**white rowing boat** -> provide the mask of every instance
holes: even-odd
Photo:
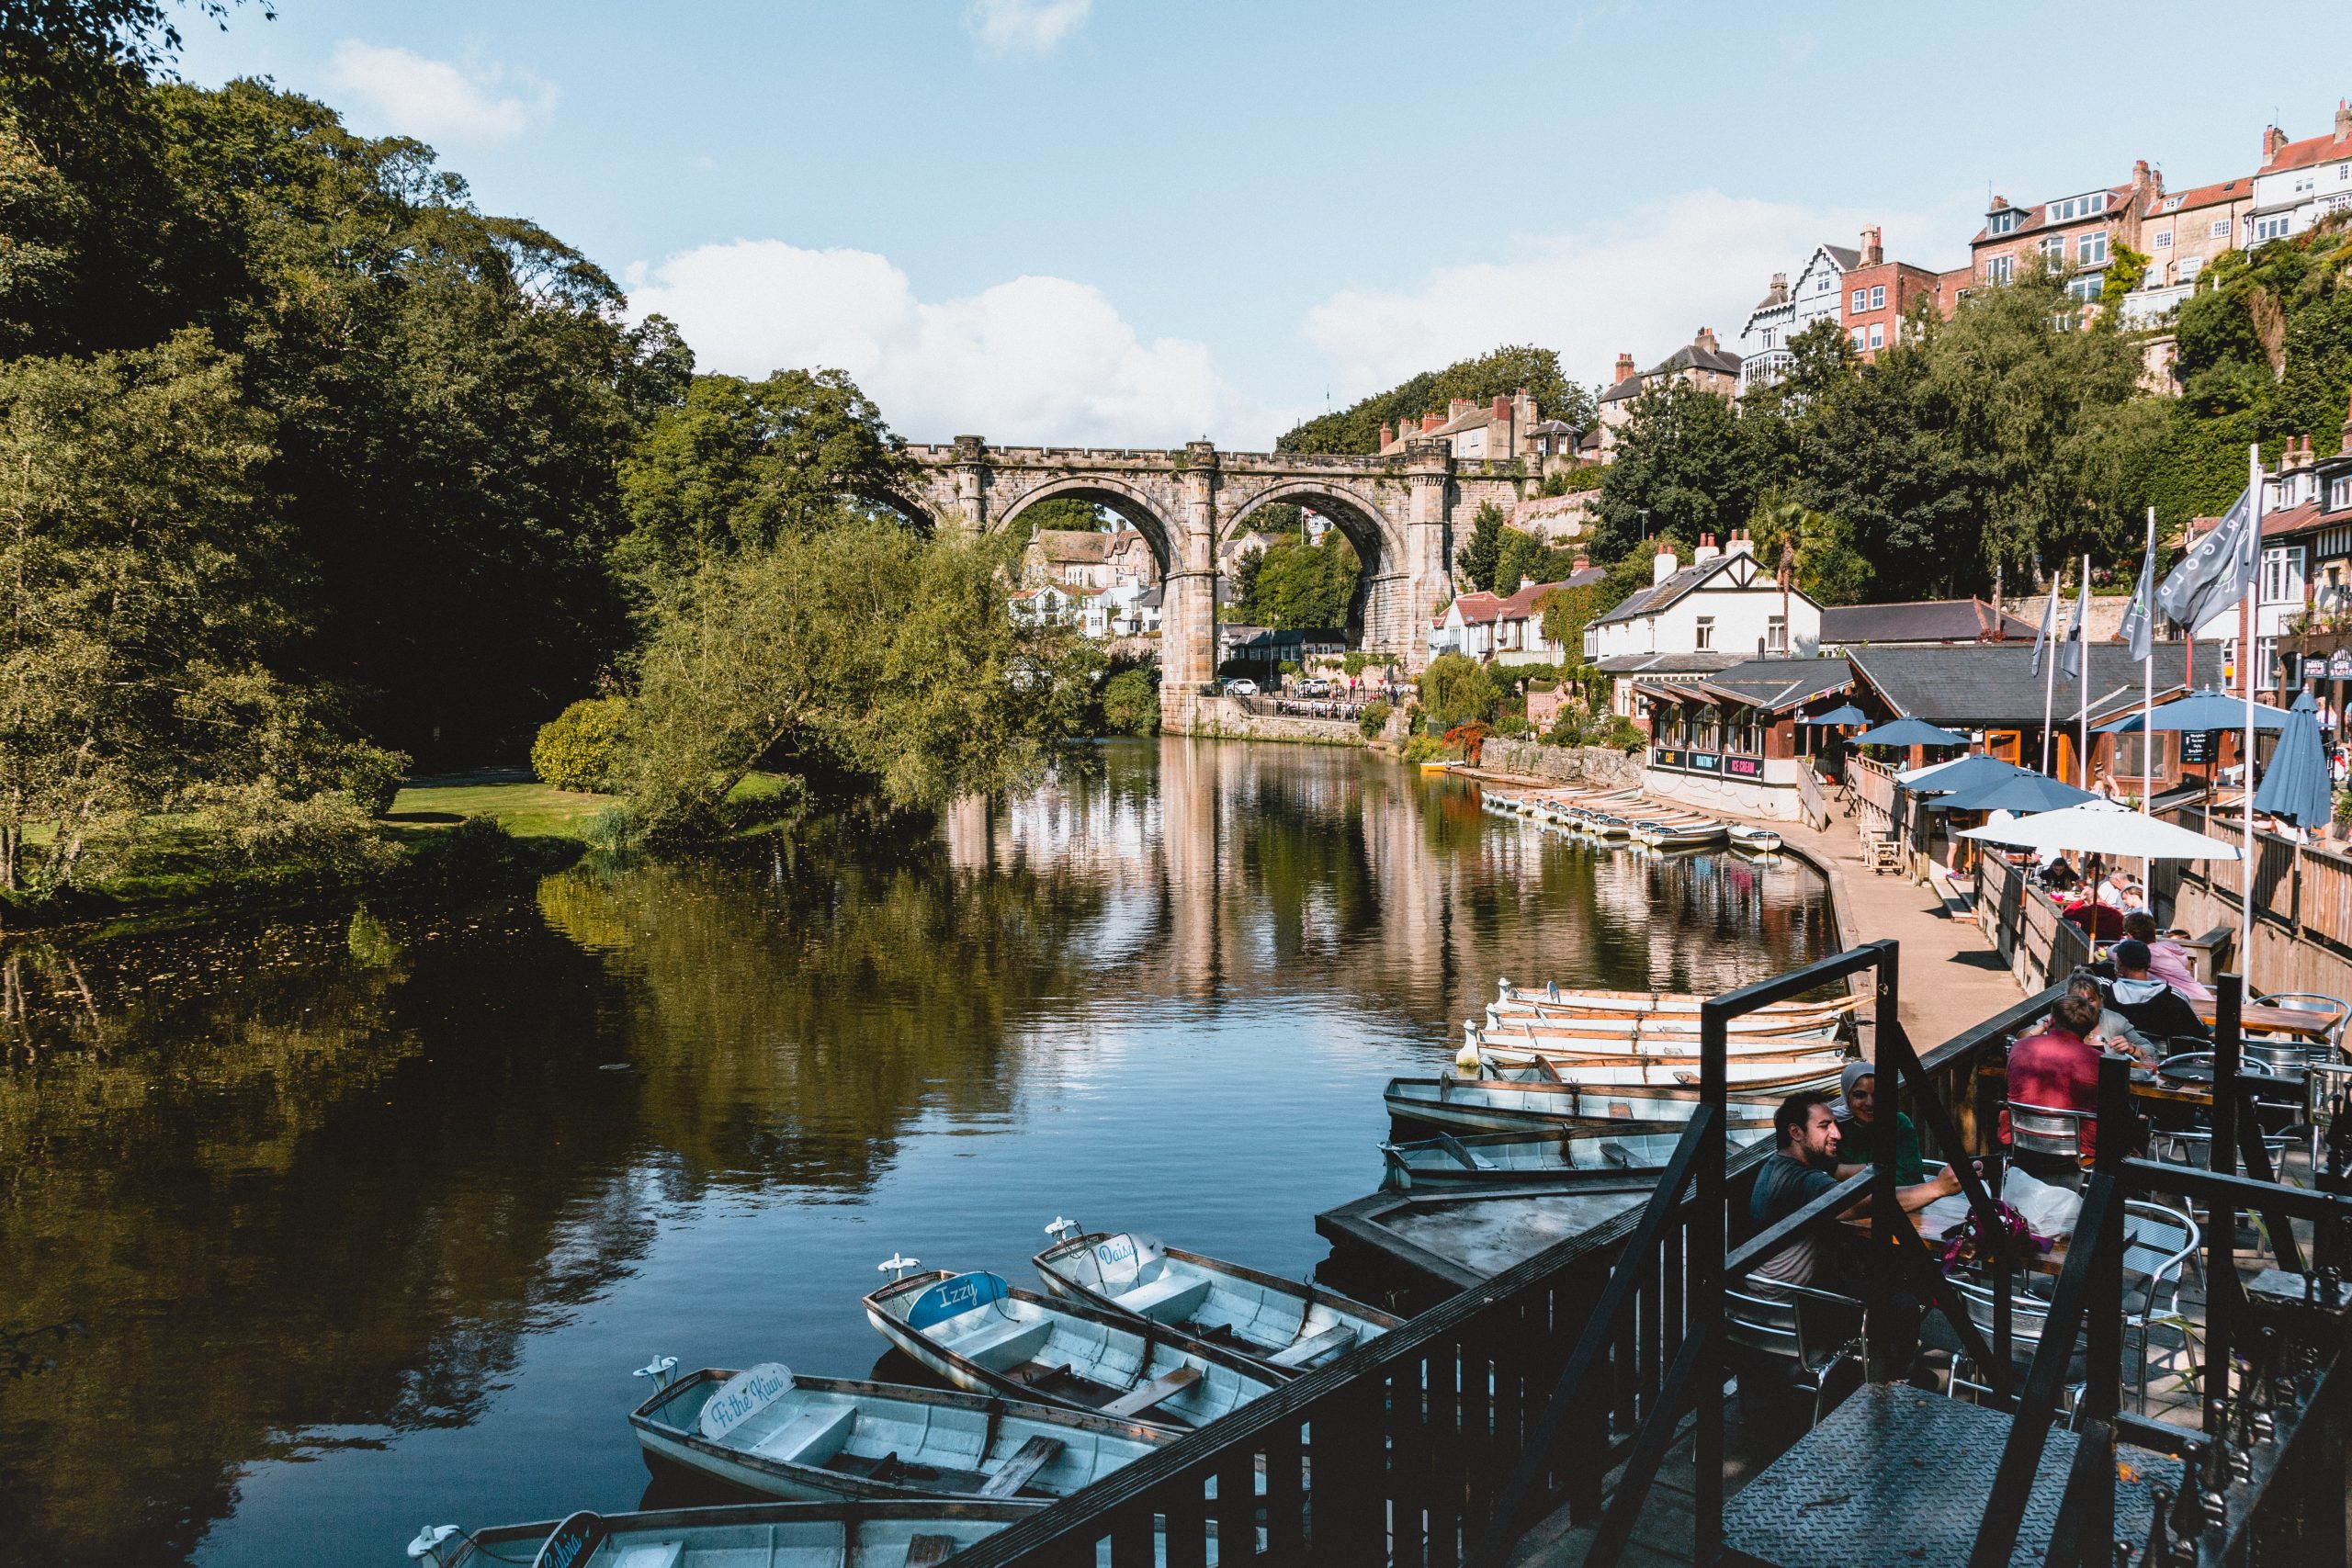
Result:
[[[1289,1376],[1177,1329],[1080,1303],[1051,1300],[1011,1286],[993,1273],[928,1270],[904,1277],[864,1298],[868,1319],[896,1348],[960,1387],[1182,1428],[1196,1427],[1275,1388]]]
[[[740,1371],[706,1369],[669,1382],[629,1416],[650,1470],[663,1462],[750,1492],[779,1499],[812,1501],[910,1497],[1056,1498],[1069,1495],[1174,1439],[1167,1428],[1042,1404],[952,1391],[799,1375],[771,1361]]]
[[[1518,1131],[1460,1136],[1446,1133],[1427,1140],[1381,1143],[1385,1168],[1384,1190],[1395,1190],[1495,1187],[1564,1187],[1634,1173],[1657,1171],[1669,1160],[1680,1135],[1671,1132],[1638,1133],[1602,1129],[1531,1134]],[[1771,1135],[1768,1124],[1736,1128],[1729,1135],[1734,1148]]]
[[[1319,1366],[1398,1325],[1402,1319],[1334,1293],[1222,1260],[1166,1247],[1155,1238],[1134,1232],[1069,1235],[1076,1226],[1058,1219],[1047,1231],[1059,1239],[1033,1259],[1049,1292],[1182,1329],[1208,1342],[1227,1346],[1277,1371],[1295,1373]]]
[[[932,1568],[949,1562],[955,1553],[1037,1512],[1038,1503],[915,1501],[911,1502],[775,1503],[598,1516],[582,1510],[563,1519],[467,1531],[453,1526],[427,1527],[407,1548],[411,1562],[443,1568],[489,1568],[529,1564],[550,1568],[741,1568],[745,1564],[790,1564],[792,1568]]]
[[[1544,1131],[1623,1124],[1671,1130],[1690,1120],[1699,1100],[1694,1087],[1614,1086],[1607,1088],[1510,1078],[1472,1079],[1448,1075],[1433,1078],[1394,1078],[1386,1085],[1383,1097],[1391,1115],[1400,1120],[1477,1131]],[[1760,1094],[1736,1092],[1727,1097],[1730,1128],[1769,1126],[1774,1108],[1791,1089]],[[1834,1073],[1797,1087],[1835,1089],[1838,1077]]]
[[[1543,1011],[1508,1011],[1489,1006],[1485,1027],[1491,1031],[1582,1036],[1600,1040],[1661,1039],[1696,1042],[1701,1032],[1701,1018],[1697,1013],[1614,1016]],[[1830,1037],[1839,1032],[1843,1012],[1824,1012],[1816,1014],[1784,1014],[1737,1018],[1726,1021],[1727,1039],[1797,1039]]]

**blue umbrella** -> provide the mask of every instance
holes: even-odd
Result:
[[[2155,707],[2149,716],[2136,710],[2123,717],[2095,728],[2098,733],[2139,733],[2144,716],[2154,731],[2214,731],[2243,730],[2246,721],[2246,701],[2208,689]],[[2286,723],[2286,711],[2258,703],[2254,707],[2256,728],[2277,730]]]
[[[2007,810],[2022,815],[2063,808],[2098,798],[2093,793],[2036,773],[2020,771],[2017,776],[1984,784],[1929,800],[1928,808],[1978,811]]]
[[[1903,717],[1877,727],[1855,738],[1853,743],[1859,745],[1913,746],[1966,746],[1968,739],[1912,717]]]
[[[1991,755],[1977,754],[1933,768],[1932,772],[1911,782],[1903,782],[1898,774],[1900,787],[1920,794],[1937,795],[1976,789],[2021,775],[2036,776],[2027,770]]]
[[[2314,829],[2331,819],[2333,804],[2331,772],[2311,695],[2306,692],[2288,714],[2271,758],[2256,792],[2255,810],[2291,821],[2303,829]]]
[[[1807,718],[1804,722],[1813,725],[1842,726],[1859,726],[1870,723],[1868,716],[1849,702],[1826,713]]]

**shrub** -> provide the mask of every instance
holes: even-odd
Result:
[[[632,848],[642,840],[644,828],[636,812],[624,804],[606,807],[589,819],[582,830],[582,838],[594,849],[615,853]]]
[[[382,817],[390,807],[411,762],[407,754],[367,745],[352,746],[340,769],[339,785],[354,806],[371,818]]]
[[[1102,700],[1104,727],[1109,733],[1148,738],[1158,733],[1160,716],[1159,698],[1147,670],[1139,667],[1124,671],[1111,677],[1102,686]]]
[[[1521,713],[1505,712],[1498,716],[1494,726],[1495,733],[1509,738],[1515,738],[1530,734],[1533,728],[1528,719]]]
[[[1358,719],[1360,730],[1367,741],[1376,739],[1385,729],[1393,713],[1390,703],[1376,699],[1363,705]]]
[[[1622,750],[1630,753],[1643,749],[1647,742],[1647,736],[1632,721],[1619,716],[1611,722],[1597,743],[1612,750]]]
[[[1425,734],[1417,734],[1408,739],[1401,752],[1402,760],[1408,763],[1416,764],[1439,759],[1444,755],[1446,749],[1443,742],[1436,737]]]
[[[577,701],[539,729],[529,754],[534,773],[544,783],[560,789],[602,793],[610,790],[627,705],[625,698],[612,697]]]

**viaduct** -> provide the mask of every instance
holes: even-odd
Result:
[[[1364,650],[1396,654],[1407,669],[1417,671],[1427,660],[1427,631],[1434,608],[1450,594],[1449,567],[1455,545],[1481,504],[1492,502],[1507,510],[1535,482],[1522,461],[1455,457],[1443,439],[1415,437],[1395,453],[1376,457],[1222,452],[1204,440],[1170,450],[995,447],[967,434],[948,444],[910,446],[914,476],[891,502],[935,527],[989,533],[1014,526],[1023,510],[1040,501],[1069,497],[1100,505],[1135,527],[1154,549],[1164,586],[1160,658],[1163,719],[1170,729],[1189,729],[1202,688],[1215,678],[1214,592],[1219,543],[1248,528],[1260,508],[1283,502],[1308,507],[1340,527],[1363,564],[1348,632]]]

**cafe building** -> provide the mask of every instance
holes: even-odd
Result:
[[[1716,672],[1681,680],[1636,679],[1634,689],[1648,717],[1651,739],[1645,757],[1645,789],[1656,795],[1770,820],[1801,819],[1799,775],[1819,743],[1819,728],[1803,722],[1804,712],[1831,705],[1852,684],[1848,660],[1834,659],[1751,659]]]

